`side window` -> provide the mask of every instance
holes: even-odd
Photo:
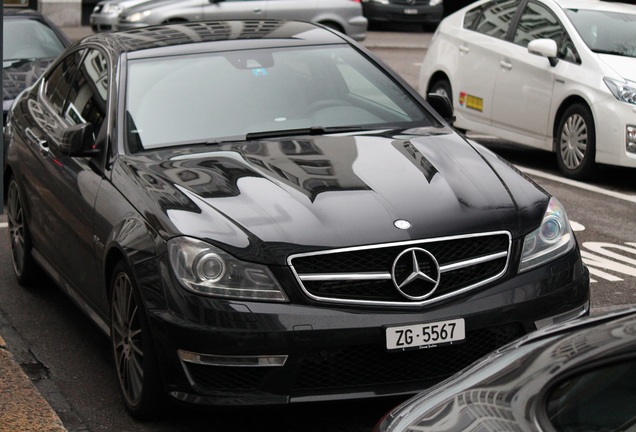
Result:
[[[542,5],[530,1],[522,14],[517,28],[514,35],[513,43],[526,47],[531,40],[547,38],[552,39],[557,43],[558,49],[557,57],[561,59],[573,62],[577,62],[578,58],[578,54],[569,36],[561,24],[551,11]]]
[[[501,39],[505,38],[511,23],[514,17],[520,2],[519,0],[502,0],[494,3],[485,9],[479,18],[476,24],[475,31]]]
[[[467,11],[464,18],[463,27],[467,29],[471,29],[480,15],[484,7],[480,6]]]
[[[55,110],[57,114],[62,115],[64,102],[69,92],[72,82],[74,76],[84,51],[74,51],[62,60],[52,71],[46,79],[45,84],[44,94]]]
[[[636,418],[635,414],[636,400],[636,359],[631,359],[596,368],[579,374],[559,384],[549,395],[547,399],[546,413],[550,422],[558,432],[583,431],[632,431],[636,429]]]
[[[95,133],[99,131],[106,114],[106,106],[108,86],[108,70],[106,57],[99,50],[89,50],[83,60],[69,90],[68,99],[64,112],[64,118],[71,124],[78,124],[89,122],[93,124]]]

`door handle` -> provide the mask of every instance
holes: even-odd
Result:
[[[507,71],[509,71],[511,70],[513,66],[509,59],[504,59],[500,61],[500,64],[501,68]]]
[[[464,55],[469,53],[470,49],[468,46],[464,45],[460,45],[459,48],[460,54]]]
[[[39,146],[40,149],[42,153],[48,153],[49,151],[49,147],[48,142],[44,139],[40,138],[33,133],[33,131],[29,128],[25,128],[25,132],[29,140],[33,143]]]

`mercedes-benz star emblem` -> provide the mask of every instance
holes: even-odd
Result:
[[[411,223],[408,221],[403,219],[399,219],[394,222],[394,226],[399,229],[404,230],[406,230],[410,228],[411,227]]]
[[[431,253],[421,248],[414,247],[405,250],[399,254],[393,263],[392,272],[392,277],[394,284],[400,293],[409,300],[423,300],[431,296],[436,290],[440,280],[440,274],[439,265],[437,261]]]

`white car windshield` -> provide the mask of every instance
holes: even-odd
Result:
[[[3,62],[14,60],[20,60],[27,59],[31,60],[55,58],[63,51],[64,45],[56,35],[54,31],[39,21],[33,20],[25,19],[23,20],[4,20],[3,27]]]
[[[277,131],[290,132],[301,130],[329,132],[348,128],[381,129],[429,126],[437,123],[403,88],[365,57],[349,47],[320,46],[299,48],[251,50],[174,56],[129,61],[126,94],[127,136],[131,151],[199,142],[209,143],[250,138],[250,134],[275,136]]]
[[[566,13],[580,35],[589,48],[594,52],[602,54],[612,54],[630,57],[636,57],[636,14],[602,11],[578,9],[568,9]]]

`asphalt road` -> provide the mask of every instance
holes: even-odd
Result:
[[[266,408],[211,409],[203,412],[181,409],[169,410],[161,421],[138,424],[127,415],[120,401],[107,338],[47,279],[34,289],[25,289],[17,285],[13,278],[7,246],[0,249],[0,309],[4,318],[0,323],[0,333],[15,350],[14,354],[61,417],[69,431],[212,431],[216,432],[269,431],[345,431],[349,432],[370,431],[377,420],[391,407],[401,398]],[[633,170],[604,169],[593,184],[564,183],[556,174],[556,164],[552,155],[543,152],[519,149],[497,140],[478,138],[503,157],[528,170],[530,176],[559,199],[565,205],[577,231],[577,235],[587,263],[593,271],[592,302],[595,312],[636,303],[636,220],[633,216],[636,209],[636,187],[633,183]],[[390,48],[373,48],[374,52],[392,66],[410,82],[416,85],[418,65],[425,51],[421,49]],[[0,245],[8,245],[8,231],[0,226]],[[421,32],[413,31],[404,33],[404,38],[423,36]]]

